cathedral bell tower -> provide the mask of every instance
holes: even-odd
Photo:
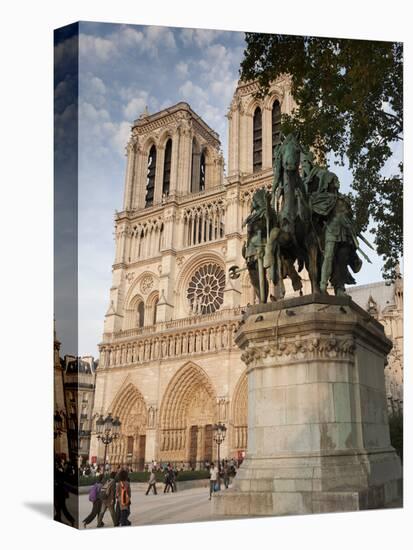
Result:
[[[136,319],[131,322],[126,319],[130,314],[126,300],[129,286],[144,267],[155,275],[146,275],[146,287],[158,292],[152,303],[137,304],[138,324],[146,325],[150,322],[168,321],[176,317],[174,286],[177,253],[184,245],[189,236],[185,234],[185,221],[181,215],[180,204],[188,195],[195,196],[223,184],[223,159],[218,135],[183,101],[171,107],[151,115],[146,110],[132,125],[131,136],[126,149],[127,162],[124,193],[123,210],[115,215],[115,228],[116,250],[109,307],[105,319],[105,335],[135,325]]]

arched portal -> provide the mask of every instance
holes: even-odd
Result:
[[[143,469],[145,458],[146,432],[147,418],[147,409],[145,401],[141,393],[132,383],[128,383],[118,394],[113,403],[111,412],[114,417],[118,416],[121,422],[121,436],[110,445],[108,451],[109,461],[112,466],[120,464],[133,464],[135,468]]]
[[[248,409],[248,383],[245,371],[240,378],[234,392],[232,412],[233,424],[233,436],[232,440],[233,454],[235,455],[239,454],[247,449],[247,431]]]
[[[160,411],[160,461],[176,461],[188,463],[194,467],[198,467],[205,462],[213,460],[213,431],[212,427],[216,420],[216,397],[215,392],[208,377],[200,367],[192,363],[186,363],[175,375],[167,387]]]

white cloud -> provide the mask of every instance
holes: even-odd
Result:
[[[68,66],[69,62],[75,59],[75,56],[77,56],[78,50],[77,40],[77,36],[73,36],[69,38],[58,43],[54,48],[54,59],[55,67],[59,67],[61,65]]]
[[[88,122],[97,123],[107,121],[111,119],[107,110],[97,108],[92,104],[86,101],[81,101],[79,105],[79,118],[80,122]]]
[[[130,121],[113,121],[109,113],[106,109],[100,109],[85,101],[81,101],[79,105],[79,141],[80,163],[88,163],[91,157],[95,159],[115,153],[121,156],[123,156],[130,133],[131,125]]]
[[[80,56],[85,56],[91,59],[102,61],[106,61],[117,54],[117,49],[115,44],[112,40],[81,33],[79,35],[79,52]]]
[[[147,92],[141,91],[136,96],[129,100],[126,106],[124,107],[123,112],[126,118],[132,121],[134,120],[144,111],[145,107],[148,103],[148,96]]]
[[[188,76],[188,64],[182,61],[178,63],[176,67],[176,71],[179,76],[184,77]]]
[[[176,49],[175,39],[172,31],[168,27],[150,26],[144,27],[142,31],[136,29],[130,26],[123,26],[111,35],[111,40],[118,45],[119,50],[123,50],[132,48],[140,53],[144,53],[157,58],[165,49],[174,50]]]
[[[202,101],[207,101],[207,95],[205,91],[200,87],[195,84],[192,81],[188,80],[179,88],[179,93],[184,97],[182,98],[188,101],[193,100],[197,102]]]
[[[170,29],[166,27],[154,26],[148,26],[145,30],[146,39],[152,47],[156,47],[169,48],[175,49],[176,47],[175,39],[173,33]]]
[[[106,90],[106,87],[101,78],[94,76],[90,79],[90,87],[93,92],[99,94],[105,94]]]
[[[133,46],[143,46],[145,38],[143,32],[141,32],[136,29],[129,26],[125,26],[120,30],[119,35],[121,42],[126,45]]]
[[[112,135],[111,139],[114,146],[119,154],[123,155],[125,150],[126,145],[129,139],[131,130],[131,124],[127,121],[123,121],[117,124],[113,124],[110,130],[112,131]]]
[[[98,77],[91,73],[84,74],[80,73],[79,82],[79,94],[83,101],[93,105],[98,108],[102,108],[106,107],[106,86],[101,78]]]
[[[195,45],[200,48],[202,48],[209,45],[223,33],[224,31],[215,30],[199,29],[182,29],[180,33],[180,38],[182,42],[186,46]]]

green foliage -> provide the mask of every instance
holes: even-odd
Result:
[[[389,415],[389,423],[391,444],[395,449],[397,453],[403,462],[403,414],[399,413],[394,413]]]
[[[187,481],[201,479],[209,479],[209,470],[199,470],[193,471],[189,470],[187,471],[179,471],[177,476],[176,481]],[[130,482],[148,482],[149,478],[149,472],[133,472],[129,474]],[[82,486],[92,485],[96,480],[96,476],[81,476],[79,480],[79,485]],[[164,482],[164,472],[156,472],[156,478],[157,482]]]
[[[282,129],[285,135],[293,130],[301,130],[301,140],[305,145],[313,147],[321,160],[325,159],[327,153],[334,151],[342,165],[347,159],[353,174],[352,197],[358,230],[365,230],[370,219],[376,223],[375,240],[377,252],[385,257],[384,277],[394,279],[395,268],[402,254],[403,196],[402,163],[392,167],[391,177],[384,177],[383,172],[384,165],[392,159],[395,144],[403,139],[403,47],[401,43],[246,33],[246,48],[241,66],[241,78],[245,80],[259,80],[261,96],[267,92],[271,81],[283,75],[291,75],[292,91],[297,107],[290,116],[284,115],[282,119]]]

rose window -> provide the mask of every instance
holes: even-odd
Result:
[[[189,302],[191,312],[197,314],[205,314],[212,313],[218,310],[223,303],[223,293],[225,285],[225,273],[223,269],[216,264],[210,263],[199,268],[193,275],[189,283],[187,293],[187,298]]]

